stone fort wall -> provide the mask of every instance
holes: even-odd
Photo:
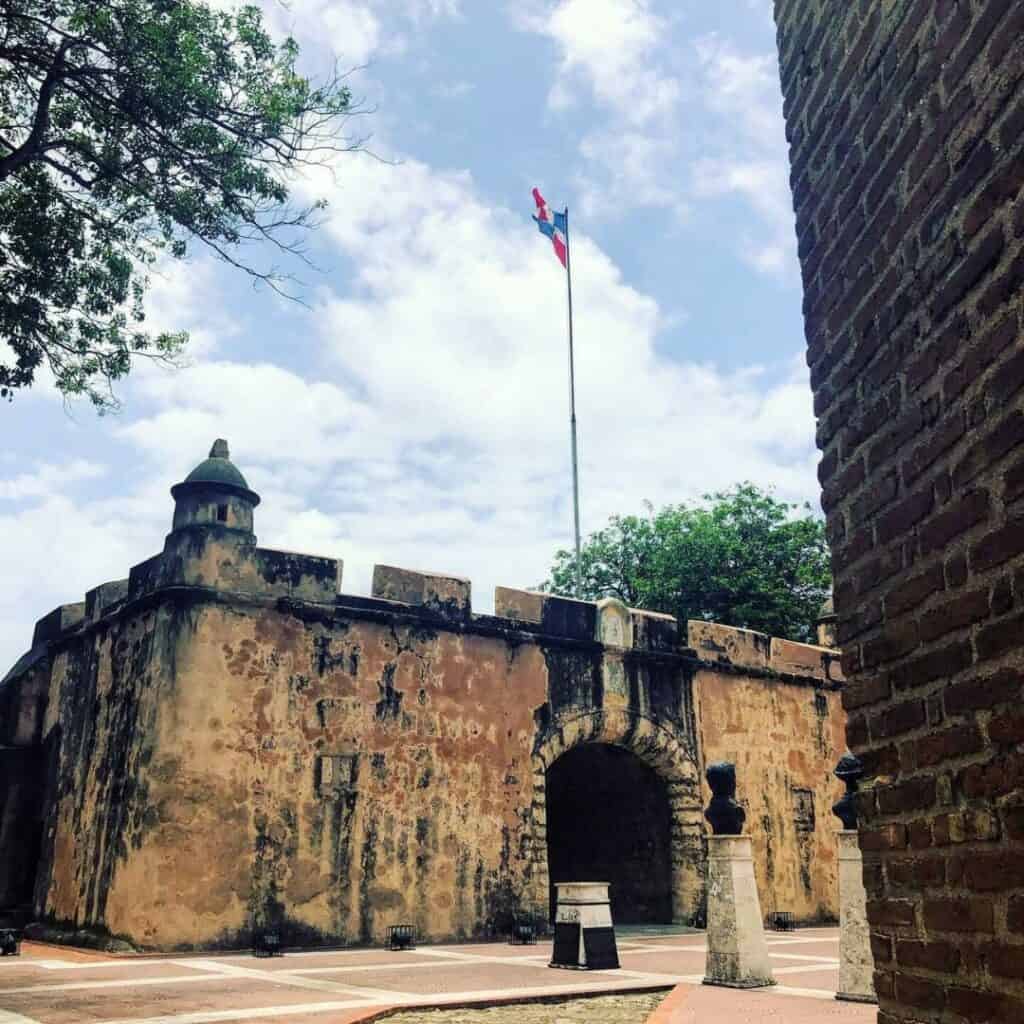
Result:
[[[803,284],[807,347],[822,456],[819,471],[833,557],[838,635],[850,683],[844,694],[850,747],[864,759],[872,784],[861,799],[861,833],[881,1021],[1024,1021],[1024,717],[1020,714],[1024,614],[1024,354],[1020,318],[1024,263],[1024,78],[1024,7],[1019,3],[940,0],[775,0],[779,55]]]
[[[843,748],[838,652],[705,623],[692,623],[686,639],[670,617],[633,610],[611,600],[592,604],[499,587],[493,616],[472,613],[468,581],[378,565],[371,598],[339,594],[340,562],[256,548],[254,539],[211,523],[172,531],[161,554],[39,621],[31,649],[0,684],[0,742],[12,768],[0,790],[0,905],[31,902],[35,916],[69,933],[110,934],[148,948],[239,946],[263,923],[281,925],[292,943],[377,941],[390,923],[413,922],[423,936],[439,939],[487,934],[515,909],[548,914],[547,771],[567,752],[604,743],[631,752],[653,772],[668,799],[671,918],[700,923],[704,910],[704,764],[724,757],[735,760],[755,846],[764,910],[785,909],[801,920],[831,920],[837,913],[835,828],[828,809],[842,788],[830,774]],[[645,860],[629,868],[642,877]]]

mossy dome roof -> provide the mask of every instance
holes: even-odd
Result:
[[[213,445],[208,458],[194,468],[185,479],[185,483],[205,483],[226,484],[247,489],[249,488],[244,476],[230,460],[227,442],[219,438]]]
[[[211,448],[208,458],[195,467],[181,483],[172,488],[172,493],[186,485],[202,484],[224,487],[245,492],[258,503],[259,499],[251,490],[244,476],[230,460],[227,440],[217,439]]]

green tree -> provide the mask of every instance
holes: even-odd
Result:
[[[608,526],[588,536],[581,552],[581,598],[592,600],[605,596],[616,596],[629,605],[673,614],[681,621],[701,619],[754,629],[792,639],[815,642],[815,620],[831,586],[830,563],[823,521],[811,513],[810,507],[787,504],[747,482],[724,492],[706,495],[701,505],[672,504],[657,511],[648,505],[648,516],[612,516]],[[549,579],[541,586],[546,590],[571,597],[574,592],[574,553],[569,550],[557,551]]]
[[[256,267],[241,254],[246,243],[267,242],[279,255],[305,257],[301,239],[323,203],[298,208],[289,203],[288,173],[357,145],[344,135],[341,122],[354,113],[349,90],[337,72],[318,86],[295,71],[298,47],[292,38],[275,45],[265,30],[257,6],[218,11],[197,0],[0,0],[0,338],[11,352],[0,356],[0,397],[31,385],[40,366],[47,365],[64,395],[87,395],[100,409],[115,404],[110,384],[127,373],[135,354],[173,361],[187,340],[185,333],[151,334],[143,328],[147,268],[163,256],[182,258],[195,240],[232,265],[279,289],[289,277],[274,266]]]

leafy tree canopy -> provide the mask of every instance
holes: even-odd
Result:
[[[218,11],[197,0],[0,0],[0,339],[11,351],[0,351],[0,397],[32,384],[39,366],[46,364],[65,395],[86,395],[101,409],[114,403],[110,384],[127,373],[134,353],[172,360],[187,340],[183,333],[148,334],[142,323],[147,268],[163,256],[181,258],[196,239],[229,263],[276,287],[287,278],[274,268],[257,269],[239,254],[245,243],[268,241],[280,252],[302,256],[301,237],[322,204],[297,209],[289,204],[288,172],[352,145],[339,130],[340,121],[355,112],[342,75],[316,86],[296,71],[298,48],[292,38],[276,45],[265,32],[257,6]]]
[[[758,630],[773,635],[815,643],[815,621],[831,587],[830,562],[823,521],[812,514],[811,509],[782,502],[748,482],[705,497],[702,505],[670,505],[644,516],[612,516],[608,526],[590,535],[581,550],[581,598],[591,600],[614,595],[630,606],[671,613],[681,621],[701,619]],[[574,552],[560,549],[543,589],[572,597],[575,589]]]

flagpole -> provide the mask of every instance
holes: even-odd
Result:
[[[577,427],[575,403],[573,328],[571,269],[570,250],[571,246],[568,219],[568,206],[565,210],[565,231],[568,313],[569,371],[571,416],[570,421],[574,516],[575,566],[575,595],[578,600],[581,594],[581,553],[577,441]]]

